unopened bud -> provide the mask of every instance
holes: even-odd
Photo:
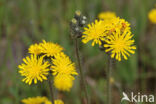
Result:
[[[78,23],[77,22],[77,21],[74,17],[72,20],[73,25],[74,24]]]
[[[87,19],[86,16],[81,17],[85,20]]]
[[[74,13],[78,16],[82,15],[80,14],[82,13],[78,10]]]
[[[84,25],[86,23],[85,19],[84,21],[83,19],[81,23]]]
[[[79,31],[79,28],[77,27],[76,26],[75,31]]]

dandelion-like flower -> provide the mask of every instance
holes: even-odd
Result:
[[[131,28],[130,29],[130,24],[126,21],[125,20],[118,17],[108,20],[104,20],[103,22],[103,26],[105,30],[104,31],[106,37],[108,35],[112,33],[110,32],[114,32],[116,30],[124,31],[125,30],[130,30]]]
[[[113,12],[108,12],[110,11],[106,12],[101,12],[98,16],[98,18],[104,20],[108,20],[112,19],[116,17],[116,14]]]
[[[74,77],[70,75],[58,74],[58,75],[54,77],[54,85],[58,90],[63,91],[70,91],[70,89],[71,89],[73,85],[73,81],[75,78]]]
[[[134,45],[134,40],[132,38],[133,36],[129,30],[122,32],[119,30],[115,31],[117,32],[112,32],[112,34],[106,37],[108,38],[105,40],[106,44],[105,42],[104,47],[107,49],[104,51],[109,52],[111,53],[111,57],[117,59],[115,60],[121,61],[121,56],[123,56],[123,58],[127,60],[127,56],[130,56],[130,53],[133,54],[136,52],[134,51],[136,48]]]
[[[29,86],[32,82],[33,80],[35,84],[36,84],[38,80],[41,82],[44,80],[47,80],[47,77],[49,69],[48,70],[49,65],[50,65],[47,61],[43,63],[43,57],[37,57],[37,55],[32,55],[31,53],[31,57],[28,57],[28,56],[25,58],[23,58],[24,63],[23,63],[17,67],[21,68],[20,69],[19,72],[21,75],[22,76],[26,77],[21,81],[25,81],[24,82],[29,84]]]
[[[51,104],[53,103],[46,98],[48,97],[42,97],[38,96],[36,97],[30,97],[26,99],[22,99],[24,100],[20,101],[24,104]],[[61,100],[58,99],[53,102],[56,104],[63,104],[65,103]]]
[[[103,43],[100,41],[104,40],[104,34],[105,36],[104,32],[105,28],[104,27],[103,21],[99,20],[101,21],[95,20],[95,22],[90,24],[88,24],[88,28],[85,27],[84,30],[86,30],[82,33],[85,34],[81,37],[83,38],[82,41],[84,43],[88,43],[86,42],[92,41],[92,45],[93,47],[96,43],[97,44],[101,45]]]
[[[55,87],[59,89],[60,90],[65,91],[69,91],[71,88],[72,87],[74,78],[73,75],[78,75],[77,71],[76,73],[75,65],[76,64],[72,63],[68,56],[67,56],[63,53],[59,53],[61,54],[57,54],[55,57],[55,58],[52,59],[53,65],[51,67],[53,72],[54,78],[54,83]]]
[[[53,65],[51,67],[53,70],[53,75],[61,74],[70,75],[78,75],[78,73],[77,73],[75,68],[75,64],[73,63],[72,62],[69,57],[62,52],[62,53],[55,55],[55,58],[52,58]]]
[[[46,104],[52,104],[52,102],[48,100],[47,100],[43,103]],[[54,102],[55,102],[55,101],[54,100]]]
[[[54,103],[57,104],[63,104],[65,103],[61,100],[55,100]]]
[[[44,39],[42,43],[40,43],[41,48],[41,52],[47,56],[48,57],[52,57],[61,52],[62,52],[63,48],[59,45],[51,42],[46,42]]]
[[[156,9],[153,9],[149,12],[148,17],[151,22],[151,23],[156,24]]]
[[[63,101],[58,99],[59,100],[54,100],[54,103],[57,104],[64,104],[64,102]],[[48,100],[46,100],[44,104],[52,104],[52,102]]]
[[[44,104],[42,103],[48,104],[44,102],[48,102],[48,99],[46,97],[42,97],[38,96],[36,97],[30,97],[26,99],[24,99],[23,98],[22,103],[27,104]],[[50,102],[50,104],[51,104],[51,103]]]
[[[34,44],[30,46],[28,50],[29,52],[29,53],[33,54],[38,55],[41,53],[41,48],[39,44]]]

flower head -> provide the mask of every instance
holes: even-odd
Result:
[[[28,56],[25,58],[23,58],[24,63],[23,63],[17,67],[21,68],[20,69],[19,72],[21,75],[22,76],[26,77],[21,81],[25,81],[24,82],[29,84],[30,85],[34,79],[34,83],[36,84],[38,79],[41,83],[43,80],[47,80],[47,77],[46,77],[48,74],[49,68],[48,70],[49,65],[50,65],[47,61],[43,63],[43,57],[36,58],[38,57],[36,55],[32,55],[31,53],[31,57],[28,57]]]
[[[54,100],[54,103],[57,104],[63,104],[65,103],[61,100],[57,99],[58,100]],[[48,100],[46,100],[44,104],[52,104],[52,102]]]
[[[47,100],[43,103],[46,104],[52,104],[52,102],[48,100]]]
[[[42,97],[39,96],[35,97],[30,97],[26,99],[24,99],[23,98],[22,103],[27,104],[52,104],[51,100],[50,102],[46,97]],[[55,100],[54,103],[57,104],[64,104],[64,102],[63,101],[58,99],[59,100]]]
[[[63,104],[65,103],[61,100],[55,100],[55,102],[54,100],[55,104]]]
[[[58,90],[63,91],[70,91],[71,87],[72,89],[74,77],[70,75],[62,74],[58,74],[58,75],[54,77],[54,85]]]
[[[106,12],[101,12],[98,16],[99,19],[105,20],[109,20],[116,17],[116,14],[113,12],[108,12],[110,11]]]
[[[52,57],[61,52],[63,49],[60,45],[50,42],[45,42],[47,41],[43,40],[43,43],[40,43],[41,51],[41,52],[47,56],[48,57]]]
[[[84,30],[86,30],[82,33],[85,34],[81,37],[83,38],[82,41],[84,43],[88,43],[86,42],[92,41],[92,45],[93,47],[96,43],[97,44],[101,45],[102,44],[101,40],[104,40],[104,34],[105,36],[104,32],[105,28],[104,27],[103,21],[99,20],[101,21],[95,20],[95,22],[90,24],[88,24],[88,28],[85,27]]]
[[[38,55],[41,53],[41,48],[39,44],[34,44],[30,46],[28,50],[29,52],[29,53],[33,54]]]
[[[32,97],[25,99],[22,100],[22,103],[27,104],[42,104],[48,101],[49,100],[45,97],[42,97],[38,96],[36,97]],[[51,104],[50,102],[49,104]]]
[[[62,52],[62,53],[55,55],[55,58],[52,58],[53,65],[51,67],[53,70],[53,75],[62,74],[71,75],[75,75],[79,74],[77,73],[75,68],[75,64],[73,63],[72,62],[69,57]]]
[[[123,32],[122,32],[119,30],[118,30],[114,32],[110,35],[106,37],[108,38],[105,40],[106,44],[105,42],[104,47],[107,49],[104,51],[109,52],[111,53],[111,57],[117,59],[115,60],[121,61],[121,56],[123,56],[123,58],[127,60],[127,56],[130,56],[130,53],[134,54],[135,52],[134,50],[137,48],[134,45],[134,40],[132,38],[133,36],[129,30],[127,30]]]
[[[104,30],[105,36],[106,36],[110,34],[112,33],[110,32],[114,32],[116,30],[124,31],[125,30],[130,30],[130,24],[126,21],[125,20],[118,17],[108,20],[104,20],[103,22],[104,26],[102,26],[106,29]]]
[[[148,17],[151,22],[151,23],[156,24],[156,9],[153,9],[149,12]]]

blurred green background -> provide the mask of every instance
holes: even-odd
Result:
[[[156,0],[0,0],[0,104],[20,104],[21,99],[29,97],[38,96],[49,96],[47,82],[41,83],[34,85],[29,86],[22,82],[21,83],[21,78],[18,72],[18,65],[22,62],[22,58],[27,55],[29,45],[37,42],[41,42],[43,39],[57,43],[61,45],[65,48],[65,53],[69,55],[75,63],[76,61],[74,51],[73,41],[70,35],[69,23],[73,17],[76,10],[81,10],[84,16],[86,15],[88,23],[92,22],[97,16],[100,12],[107,11],[111,11],[115,12],[118,16],[123,18],[130,22],[136,43],[137,49],[135,54],[130,57],[128,61],[114,62],[113,75],[114,82],[112,83],[113,87],[112,96],[113,94],[113,104],[119,104],[122,96],[122,90],[128,93],[133,92],[137,93],[140,92],[144,94],[156,94],[156,46],[155,48],[156,40],[156,26],[151,24],[148,19],[148,12],[153,8],[156,3]],[[104,52],[100,51],[98,47],[91,47],[91,44],[82,44],[81,39],[80,41],[81,58],[83,65],[83,69],[86,75],[86,79],[88,83],[88,87],[89,97],[92,104],[106,104],[106,77],[107,61],[107,57]],[[62,98],[66,104],[80,104],[79,95],[79,76],[78,76],[71,91],[66,93],[55,91],[57,98]]]

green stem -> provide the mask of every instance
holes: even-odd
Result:
[[[48,78],[48,82],[50,91],[51,99],[52,104],[54,104],[54,96],[53,89],[52,85],[53,83],[50,76]]]
[[[109,56],[108,61],[108,65],[109,63],[107,70],[107,104],[111,104],[112,103],[111,100],[111,95],[112,87],[110,81],[111,76],[112,72],[112,60],[109,55],[108,58]]]
[[[86,102],[87,100],[86,104],[88,104],[88,96],[86,86],[87,83],[86,83],[83,73],[80,61],[79,51],[78,42],[76,38],[75,41],[75,51],[78,65],[78,67],[80,74],[80,82],[83,88],[82,90],[84,91],[86,98]]]

